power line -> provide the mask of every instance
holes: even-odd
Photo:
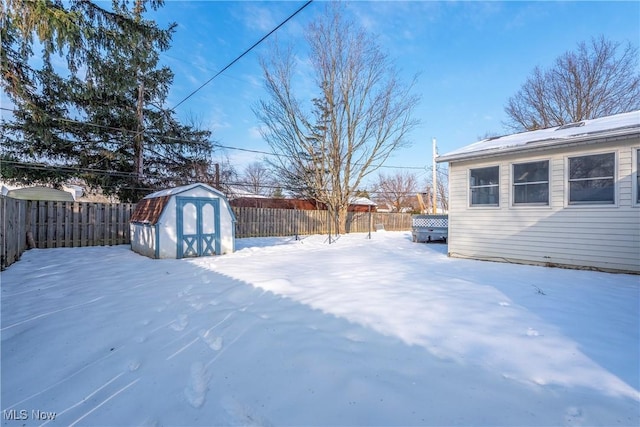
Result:
[[[195,141],[171,136],[156,132],[146,130],[140,131],[88,122],[61,117],[48,116],[49,119],[60,122],[74,124],[119,132],[124,134],[128,134],[133,137],[141,133],[145,135],[172,141],[186,143],[192,143]],[[270,152],[262,150],[220,144],[213,140],[208,140],[212,147],[236,151],[240,151],[269,156],[291,158],[297,158],[295,156],[279,153]],[[431,170],[432,166],[410,166],[388,165],[381,164],[379,165],[372,165],[372,167],[390,169],[416,170],[423,171]],[[73,146],[80,143],[87,145],[93,141],[74,140],[76,141],[68,141],[68,146]],[[4,107],[0,107],[0,110],[16,113],[14,109]],[[162,157],[167,157],[150,148],[145,147],[150,151]],[[117,144],[117,140],[109,143]]]
[[[210,139],[209,142],[213,148],[217,148],[229,150],[246,152],[268,156],[292,158],[297,157],[280,153],[269,152],[261,150],[233,146],[220,144]],[[70,119],[49,117],[53,120],[70,123],[81,124],[81,125],[116,131],[123,133],[128,133],[134,135],[139,132],[123,128],[118,128]],[[388,165],[380,164],[382,165],[371,165],[379,168],[392,169],[400,169],[426,171],[431,169],[431,166],[410,166]],[[177,142],[191,143],[195,141],[165,135],[153,132],[143,131],[143,134]],[[78,140],[74,141],[68,141],[66,145],[73,146],[80,143],[86,145],[90,144],[93,141],[85,141]],[[162,157],[167,157],[161,154],[147,146],[146,149]],[[7,108],[0,107],[0,110],[15,111]],[[117,141],[109,143],[117,144]]]
[[[72,173],[89,173],[98,176],[106,176],[128,178],[133,178],[137,175],[133,172],[126,172],[95,168],[61,165],[50,165],[42,163],[33,163],[10,160],[1,160],[0,163],[7,164],[19,169],[36,170],[56,171]],[[221,184],[232,187],[270,189],[275,189],[279,188],[290,191],[302,191],[312,189],[318,191],[324,191],[328,189],[318,187],[281,185],[277,183],[258,183],[247,180],[232,179],[226,180],[222,180]],[[375,189],[375,187],[367,191],[371,194],[415,194],[416,191],[411,190],[403,191],[391,191]],[[145,177],[154,179],[172,179],[172,178],[160,174],[146,173]],[[174,179],[187,182],[198,182],[197,177],[174,177]],[[103,185],[107,187],[115,187],[115,185]]]
[[[179,106],[187,100],[234,64],[257,46],[273,33],[276,31],[296,15],[310,4],[314,0],[309,0],[291,15],[273,29],[250,47],[247,49],[227,65],[199,87],[193,91],[183,99],[174,106],[174,107],[169,110],[173,111]]]

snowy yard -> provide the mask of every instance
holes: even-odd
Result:
[[[412,244],[409,233],[379,232],[368,241],[365,234],[348,234],[329,246],[325,237],[241,239],[235,254],[190,260],[153,260],[134,254],[128,246],[31,250],[1,275],[1,391],[2,425],[174,426],[251,425],[295,426],[362,425],[406,426],[411,425],[636,426],[640,424],[640,277],[447,258],[445,244]]]

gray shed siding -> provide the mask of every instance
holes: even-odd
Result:
[[[557,265],[627,272],[640,272],[640,208],[635,199],[635,155],[640,146],[640,138],[561,148],[550,148],[534,153],[514,153],[472,160],[450,162],[449,256],[546,265]],[[612,152],[616,153],[615,205],[568,205],[568,157]],[[512,164],[549,159],[549,206],[512,206]],[[489,166],[500,166],[499,207],[469,207],[469,169]]]

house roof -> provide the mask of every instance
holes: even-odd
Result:
[[[435,158],[436,162],[447,162],[464,160],[481,157],[488,157],[513,152],[535,150],[549,147],[553,147],[613,139],[624,138],[635,135],[640,135],[640,110],[568,124],[562,126],[485,139]]]
[[[37,186],[32,187],[22,188],[9,190],[6,195],[15,199],[29,200],[60,201],[71,202],[75,201],[73,195],[69,192],[47,187]]]
[[[377,206],[377,203],[376,203],[369,199],[365,197],[352,197],[350,200],[350,204],[354,205],[373,206]]]
[[[324,203],[311,199],[280,198],[258,197],[238,197],[230,200],[230,205],[234,207],[247,207],[275,209],[319,210],[325,210],[326,206]],[[349,211],[355,211],[367,209],[370,205],[373,209],[378,205],[365,197],[352,197],[350,200]]]
[[[247,198],[247,197],[256,199],[257,198],[269,198],[266,196],[262,195],[251,192],[239,187],[235,186],[229,186],[229,190],[228,199],[231,200],[238,198]]]

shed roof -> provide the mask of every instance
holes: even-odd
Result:
[[[29,200],[60,201],[71,202],[76,201],[70,192],[55,189],[49,187],[35,186],[33,187],[22,188],[9,190],[6,195],[15,199]]]
[[[162,212],[166,204],[170,200],[171,196],[167,195],[165,196],[161,196],[150,198],[144,198],[138,202],[131,216],[130,221],[134,223],[140,223],[144,224],[155,225],[159,219]]]
[[[134,211],[131,216],[130,222],[142,224],[155,225],[158,221],[166,205],[172,197],[198,187],[201,187],[213,193],[222,198],[226,198],[223,193],[206,184],[200,183],[196,183],[187,185],[176,187],[158,191],[150,194],[146,196],[136,204]],[[232,210],[230,215],[235,219]]]
[[[640,135],[640,110],[630,112],[568,124],[562,126],[485,139],[441,156],[436,157],[436,162],[446,162],[476,158],[520,151],[525,151],[544,148],[633,136],[635,134]]]
[[[216,189],[206,184],[200,183],[191,184],[158,191],[150,194],[144,197],[144,199],[149,199],[158,197],[171,196],[185,192],[198,187],[201,187],[222,197],[226,197],[223,193]]]

